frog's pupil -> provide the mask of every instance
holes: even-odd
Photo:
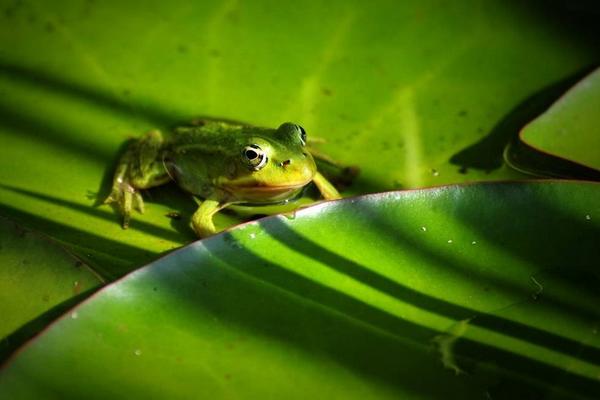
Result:
[[[257,171],[263,168],[268,162],[268,158],[265,152],[256,144],[252,144],[245,147],[241,155],[244,159],[248,167],[252,170]]]
[[[251,149],[247,149],[249,150],[246,150],[246,156],[249,160],[253,160],[258,157],[258,153],[255,151]]]

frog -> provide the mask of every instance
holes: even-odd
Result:
[[[173,128],[169,135],[164,136],[160,130],[151,130],[140,138],[131,141],[120,158],[114,173],[111,191],[103,203],[116,205],[122,216],[122,228],[128,229],[133,209],[143,214],[146,207],[140,191],[173,182],[196,199],[199,205],[191,219],[191,227],[200,239],[217,233],[213,219],[217,212],[234,205],[245,205],[258,206],[289,202],[298,197],[307,185],[314,183],[324,200],[334,200],[342,197],[333,184],[318,171],[314,156],[309,149],[306,130],[296,123],[284,122],[277,128],[267,128],[239,122],[219,119],[196,119],[190,123]]]

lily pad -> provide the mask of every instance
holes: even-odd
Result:
[[[52,393],[61,398],[121,398],[144,397],[169,398],[308,398],[317,397],[340,398],[448,398],[564,397],[595,398],[600,388],[600,346],[598,300],[599,271],[600,187],[597,183],[544,182],[479,184],[376,194],[320,204],[290,215],[266,218],[184,247],[106,287],[60,319],[18,353],[0,372],[0,393],[8,398],[43,398]]]
[[[508,161],[517,168],[532,172],[536,172],[555,176],[572,177],[580,177],[600,180],[600,120],[600,69],[596,69],[571,89],[544,113],[528,125],[521,132],[519,136],[524,145],[514,145],[507,151]],[[527,154],[537,152],[538,154]]]
[[[0,217],[0,313],[1,317],[0,332],[0,358],[16,344],[40,330],[39,322],[35,328],[16,333],[25,324],[66,301],[100,286],[104,282],[84,262],[68,252],[59,244],[41,235],[26,229],[11,221]],[[58,316],[54,314],[45,319],[46,324]]]

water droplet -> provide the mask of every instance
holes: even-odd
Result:
[[[438,171],[435,169],[431,169],[431,174],[434,176],[439,176],[439,171]]]
[[[452,241],[454,240],[450,239],[446,242],[450,244],[454,242]]]
[[[425,232],[426,230],[427,232],[427,229],[424,225],[423,227],[422,225],[421,230]]]
[[[76,311],[71,313],[71,317],[72,319],[76,319],[78,318],[78,314]]]
[[[586,220],[591,220],[591,215],[587,214],[585,217]]]
[[[142,353],[143,352],[139,349],[136,349],[134,352],[134,353],[136,356],[140,356]]]
[[[478,243],[476,241],[472,241],[471,243],[472,245],[476,245]]]
[[[74,281],[73,284],[73,286],[77,287],[79,284],[79,282],[78,281]]]
[[[249,235],[250,239],[255,239],[256,238],[256,234],[254,233],[252,233]]]
[[[285,213],[284,216],[289,220],[294,220],[296,217],[296,211],[294,211],[290,213]]]

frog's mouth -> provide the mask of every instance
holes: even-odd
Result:
[[[237,187],[237,190],[246,190],[260,192],[276,192],[294,190],[302,187],[306,185],[306,183],[302,184],[290,185],[266,186],[253,186],[241,187]]]
[[[306,186],[308,182],[304,183],[283,185],[277,185],[261,186],[257,185],[239,186],[231,186],[227,188],[229,192],[233,194],[240,199],[251,202],[254,201],[260,202],[265,201],[275,201],[288,199],[294,196]]]

